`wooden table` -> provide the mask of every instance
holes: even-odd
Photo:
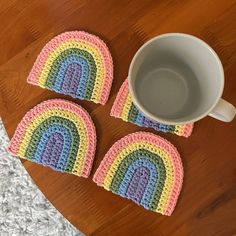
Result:
[[[192,137],[188,139],[169,134],[158,133],[172,142],[178,149],[182,157],[185,173],[184,184],[178,204],[172,216],[168,217],[148,211],[97,186],[91,181],[92,176],[109,147],[117,140],[129,133],[140,130],[145,130],[111,117],[109,113],[117,92],[126,76],[131,59],[138,48],[147,40],[154,36],[168,32],[181,32],[193,34],[201,38],[211,45],[219,55],[224,66],[226,80],[224,94],[224,98],[236,105],[236,5],[234,0],[186,0],[178,1],[160,0],[146,1],[108,0],[93,1],[81,0],[62,0],[28,1],[5,0],[0,2],[0,47],[1,51],[0,64],[0,113],[10,138],[24,114],[31,108],[40,102],[52,98],[65,98],[69,100],[73,99],[27,84],[26,79],[29,72],[37,55],[48,40],[59,33],[70,30],[85,30],[100,36],[108,45],[113,56],[115,68],[114,81],[109,101],[105,106],[96,105],[90,102],[75,100],[89,111],[96,125],[98,141],[95,163],[90,178],[86,179],[67,174],[61,174],[49,169],[27,161],[22,161],[24,166],[40,189],[52,203],[70,222],[87,235],[182,235],[236,235],[236,122],[226,123],[220,122],[211,118],[206,118],[196,123]]]

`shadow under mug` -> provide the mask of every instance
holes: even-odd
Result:
[[[213,49],[207,44],[199,38],[187,34],[177,33],[169,33],[155,37],[144,44],[135,54],[130,65],[128,77],[130,91],[133,101],[140,111],[141,111],[149,118],[155,121],[165,124],[184,124],[193,122],[199,120],[208,115],[220,120],[227,122],[232,121],[236,113],[236,109],[233,105],[221,98],[224,86],[224,74],[223,67],[219,58]]]

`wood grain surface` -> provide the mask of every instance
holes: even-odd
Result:
[[[223,97],[236,105],[236,7],[235,0],[151,0],[89,0],[1,0],[0,5],[0,113],[10,138],[17,125],[27,111],[40,102],[52,98],[65,98],[76,102],[88,110],[94,120],[97,132],[98,142],[95,160],[91,176],[87,179],[80,178],[72,175],[58,173],[52,170],[27,161],[22,161],[24,166],[40,189],[52,203],[70,222],[87,235],[153,235],[157,236],[174,235],[195,235],[199,236],[218,235],[236,235],[236,121],[225,123],[210,118],[206,118],[196,123],[192,136],[188,139],[170,134],[157,133],[172,142],[178,149],[181,155],[184,167],[185,175],[183,188],[176,209],[171,217],[164,216],[143,209],[130,201],[117,196],[97,186],[92,181],[92,176],[109,147],[117,140],[129,133],[140,130],[155,131],[140,128],[109,116],[110,110],[119,88],[127,75],[129,64],[134,54],[143,43],[154,36],[168,32],[182,32],[192,34],[201,38],[211,45],[218,54],[223,64],[225,71],[225,87]],[[115,73],[113,85],[108,103],[104,106],[73,99],[67,96],[63,96],[26,83],[26,79],[35,59],[43,46],[55,35],[68,30],[84,30],[99,36],[107,43],[113,56]]]

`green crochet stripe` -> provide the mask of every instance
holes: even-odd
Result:
[[[94,86],[96,80],[96,76],[97,72],[96,64],[92,55],[88,52],[87,51],[76,48],[69,48],[71,49],[67,49],[60,54],[55,60],[53,63],[47,78],[45,85],[46,88],[51,89],[52,89],[55,83],[56,78],[61,65],[63,62],[72,56],[76,56],[80,57],[84,59],[88,62],[89,68],[89,77],[86,86],[85,94],[84,98],[86,99],[90,99],[92,95]]]
[[[115,175],[112,180],[110,187],[109,187],[112,192],[117,193],[118,193],[119,188],[121,183],[124,178],[127,171],[132,162],[136,160],[140,157],[144,158],[153,163],[155,166],[157,170],[158,176],[159,176],[157,181],[151,198],[149,201],[149,209],[154,210],[156,209],[162,193],[164,186],[166,178],[166,173],[165,166],[162,159],[157,155],[156,154],[144,149],[140,149],[133,152],[128,155],[123,159],[118,168]]]
[[[137,117],[139,112],[138,110],[132,102],[131,107],[129,111],[128,117],[128,121],[133,122],[131,123],[135,123]]]
[[[71,121],[62,117],[52,116],[42,122],[34,131],[32,135],[24,156],[29,160],[33,160],[39,143],[42,136],[46,129],[47,129],[52,125],[59,125],[63,126],[68,129],[71,135],[71,139],[72,139],[71,145],[69,153],[69,157],[66,164],[64,171],[71,172],[73,168],[74,164],[76,160],[78,148],[80,143],[80,137],[76,127],[74,123]]]

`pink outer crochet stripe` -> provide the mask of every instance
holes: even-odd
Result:
[[[38,85],[38,81],[39,75],[50,53],[58,47],[61,43],[72,40],[72,39],[87,43],[98,49],[101,53],[105,70],[105,76],[102,87],[100,98],[100,102],[103,106],[107,101],[112,84],[113,76],[113,61],[110,53],[108,48],[104,42],[100,38],[96,36],[83,31],[70,31],[61,34],[55,37],[48,42],[41,51],[37,58],[29,75],[27,79],[27,82],[34,85]],[[104,94],[104,90],[106,93]]]
[[[121,116],[121,114],[123,107],[124,104],[129,92],[128,84],[128,80],[126,79],[123,83],[117,95],[111,110],[110,115],[115,117],[120,118]]]
[[[83,163],[81,176],[88,177],[92,166],[93,158],[95,154],[96,144],[96,132],[95,127],[91,118],[85,109],[78,105],[72,102],[67,101],[62,99],[52,99],[43,102],[37,105],[25,114],[25,115],[18,126],[14,134],[8,147],[8,152],[13,155],[17,155],[21,141],[25,134],[27,128],[33,121],[37,116],[47,109],[51,109],[56,108],[62,110],[69,111],[82,118],[87,131],[88,142],[88,146],[86,152],[85,158]]]
[[[191,135],[194,125],[194,123],[188,123],[190,124],[183,125],[183,136],[185,137],[189,137]]]
[[[165,211],[165,215],[171,215],[175,207],[180,191],[182,187],[183,179],[183,168],[179,153],[175,147],[169,142],[165,139],[151,133],[145,132],[137,132],[128,135],[117,141],[113,145],[106,154],[105,156],[93,177],[93,181],[97,183],[98,186],[103,186],[103,182],[105,178],[110,167],[117,156],[124,148],[130,144],[136,143],[140,141],[144,141],[159,147],[164,151],[169,154],[171,162],[173,167],[174,173],[174,182],[166,209]]]

